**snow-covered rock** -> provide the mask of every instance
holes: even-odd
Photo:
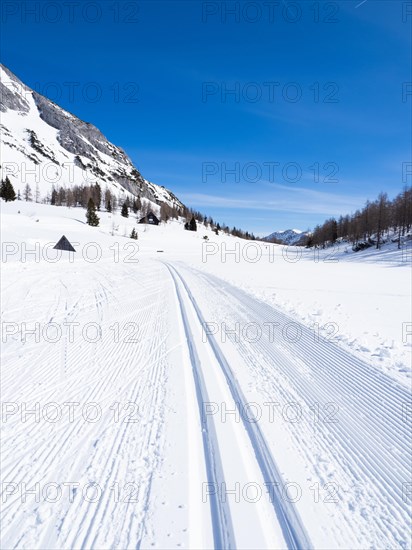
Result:
[[[282,244],[292,245],[297,243],[303,239],[308,233],[302,231],[298,229],[289,229],[283,230],[276,231],[265,237],[264,240],[271,242],[278,242]]]
[[[172,192],[143,178],[124,151],[108,141],[102,133],[92,124],[85,122],[61,108],[53,102],[29,88],[8,69],[0,64],[1,158],[1,177],[8,175],[16,190],[23,190],[27,182],[34,190],[37,185],[42,198],[50,193],[52,185],[67,187],[84,183],[90,185],[98,182],[104,191],[106,187],[117,196],[133,195],[146,198],[156,204],[166,203],[179,208],[183,205]]]

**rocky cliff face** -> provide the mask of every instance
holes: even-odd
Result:
[[[0,83],[0,111],[5,113],[9,109],[24,113],[28,113],[30,109],[30,106],[26,98],[26,94],[32,91],[26,86],[10,71],[0,63],[0,67],[2,72]]]
[[[180,208],[182,204],[173,193],[144,179],[123,150],[108,141],[98,128],[78,118],[28,87],[4,66],[0,65],[1,157],[2,177],[8,174],[16,188],[23,188],[26,183],[39,186],[42,193],[49,192],[52,184],[65,186],[84,183],[99,183],[104,190],[106,186],[117,195],[129,194],[146,198],[158,204],[164,203]]]

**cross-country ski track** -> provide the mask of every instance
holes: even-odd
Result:
[[[9,265],[4,285],[9,288],[2,305],[3,319],[25,322],[99,324],[102,338],[96,343],[63,337],[56,343],[35,341],[29,334],[23,346],[18,336],[9,340],[3,354],[2,402],[18,404],[18,413],[10,406],[7,421],[2,423],[2,548],[267,548],[409,548],[411,518],[403,490],[411,478],[411,417],[403,413],[412,396],[407,388],[336,343],[271,306],[215,276],[180,261],[143,259],[138,265],[118,264],[112,272],[104,259],[86,274],[72,265],[50,264],[47,271],[33,262],[24,281],[16,277],[21,265]],[[53,483],[62,487],[70,482],[79,483],[54,502],[28,494],[23,502],[20,488]],[[68,414],[54,422],[46,421],[45,404],[81,403],[71,419]],[[82,404],[97,403],[103,413],[97,421],[86,420],[80,412]],[[82,486],[96,482],[103,490],[95,502],[82,496]],[[21,408],[24,402],[28,409],[40,402],[40,418],[22,421]],[[258,337],[237,337],[236,329],[248,325],[262,329]],[[16,284],[25,295],[24,305],[18,305],[12,298]],[[293,326],[298,336],[285,338],[284,326]],[[39,283],[49,291],[39,300]]]

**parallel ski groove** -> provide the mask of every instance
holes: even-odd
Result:
[[[275,494],[276,498],[272,500],[273,507],[277,517],[287,544],[288,548],[297,550],[303,548],[308,549],[312,548],[309,538],[294,506],[290,503],[283,500],[276,485]],[[282,479],[261,431],[257,423],[245,422],[242,415],[243,423],[255,453],[256,458],[263,476],[264,482],[270,484],[277,483],[281,485]],[[237,406],[246,404],[246,400],[234,376],[230,367],[214,339],[207,337],[212,348],[218,363],[225,377],[234,400]],[[204,326],[204,320],[201,312],[191,292],[186,283],[178,271],[172,266],[166,263],[166,265],[173,275],[173,271],[181,282],[194,308],[200,323]]]

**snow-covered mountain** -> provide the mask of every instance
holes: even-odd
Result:
[[[267,241],[278,242],[282,244],[291,245],[296,244],[300,241],[304,239],[309,233],[296,229],[286,229],[288,230],[283,230],[275,231],[263,239]]]
[[[165,203],[180,208],[182,204],[172,192],[143,178],[126,154],[122,149],[110,143],[96,127],[78,118],[28,87],[3,65],[0,64],[0,127],[1,177],[8,175],[16,191],[23,188],[28,183],[34,191],[37,185],[42,198],[50,192],[53,184],[57,187],[69,187],[74,185],[99,183],[103,190],[107,187],[113,193],[121,198],[130,194],[148,199],[157,204]]]

